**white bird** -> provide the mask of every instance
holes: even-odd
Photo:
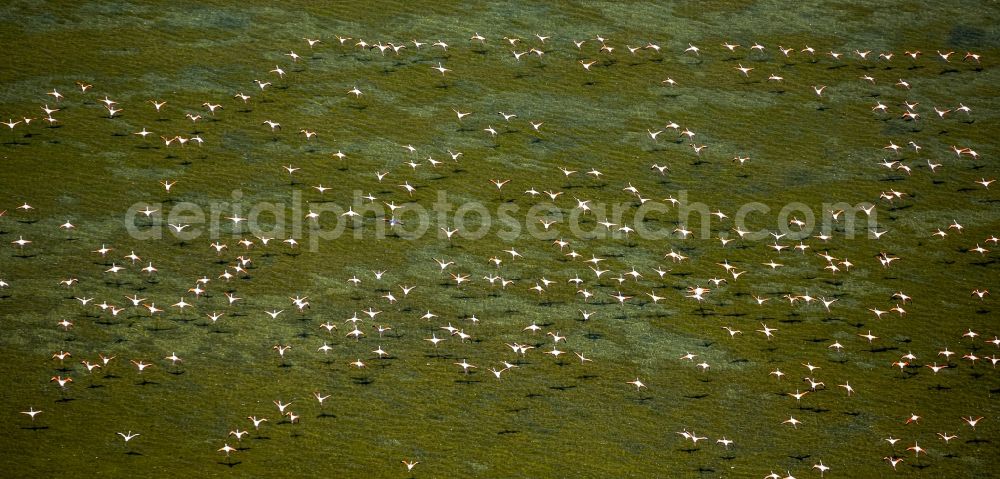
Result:
[[[33,421],[37,415],[43,412],[43,411],[38,410],[38,411],[34,410],[33,407],[29,407],[29,411],[22,411],[19,413],[27,415],[31,418],[32,422]]]
[[[437,66],[431,68],[438,71],[444,76],[445,72],[451,71],[450,69],[443,67],[443,65],[439,62]]]

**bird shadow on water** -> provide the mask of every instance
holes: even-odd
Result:
[[[361,385],[369,385],[373,383],[374,382],[371,378],[364,376],[361,376],[357,377],[353,377],[351,378],[354,384]]]

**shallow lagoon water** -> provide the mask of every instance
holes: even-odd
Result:
[[[2,468],[14,477],[83,476],[287,476],[408,477],[402,459],[417,460],[416,477],[761,477],[773,470],[811,478],[820,459],[837,478],[890,476],[884,456],[903,456],[897,475],[989,478],[996,466],[999,379],[989,362],[957,359],[963,355],[996,356],[994,298],[969,296],[973,288],[998,291],[996,255],[968,252],[1000,229],[996,190],[973,182],[996,177],[996,6],[994,2],[782,5],[771,2],[663,5],[605,3],[384,4],[382,8],[197,4],[103,3],[79,7],[13,2],[2,8],[6,68],[0,69],[0,117],[39,119],[1,133],[0,238],[33,240],[22,252],[12,245],[0,259],[3,375]],[[418,239],[373,236],[384,224],[373,215],[312,251],[307,210],[350,205],[358,194],[429,208],[444,190],[453,201],[517,208],[519,221],[538,199],[521,194],[528,188],[565,192],[554,203],[568,219],[576,197],[637,212],[638,199],[621,190],[630,183],[649,199],[681,198],[732,214],[751,201],[771,209],[748,217],[747,228],[776,231],[787,225],[779,210],[797,201],[823,219],[823,203],[876,204],[881,240],[836,228],[829,243],[807,237],[808,253],[772,251],[767,240],[719,244],[716,235],[734,236],[732,221],[710,217],[711,237],[572,236],[563,222],[552,239],[498,237],[444,239],[436,219]],[[211,208],[225,216],[269,202],[288,207],[278,238],[297,237],[304,245],[238,246],[249,233],[221,220],[221,236],[180,241],[158,216],[137,222],[161,237],[139,238],[125,230],[127,212],[150,205],[164,214],[185,202]],[[335,34],[374,42],[447,41],[449,50],[409,45],[397,56],[338,44]],[[131,306],[115,318],[72,299],[79,296],[124,306],[134,293],[169,311],[155,317]],[[600,256],[609,273],[596,280],[587,263],[563,257],[551,240],[562,236],[585,258]],[[647,133],[672,121],[696,132],[695,143],[709,145],[700,156],[668,130],[654,142]],[[672,209],[648,215],[649,227],[701,229],[699,216],[684,220]],[[370,307],[383,311],[354,342],[345,319]],[[473,336],[471,342],[452,337],[435,348],[423,340],[450,322]],[[253,258],[248,274],[227,282],[217,277],[242,254]],[[828,386],[796,402],[787,393],[808,389],[806,362]],[[56,106],[51,89],[64,93],[55,129],[41,123],[40,105]],[[160,135],[203,136],[204,146],[164,147]],[[832,275],[816,251],[852,260],[855,267]],[[782,294],[837,298],[829,313],[819,304],[788,303]],[[547,52],[515,59],[504,35]],[[723,259],[748,273],[716,288]],[[912,296],[904,316],[871,314],[894,307],[897,290]],[[118,358],[91,376],[79,362],[100,354]],[[300,422],[279,421],[275,400],[291,401]],[[858,59],[853,50],[895,51],[891,62]],[[549,330],[567,336],[562,358],[551,358]],[[566,280],[578,274],[595,296],[586,302]],[[890,365],[910,350],[921,366],[898,371]],[[712,287],[703,304],[684,297],[686,287]],[[903,101],[920,102],[918,121],[902,120]],[[487,370],[506,360],[520,364],[497,380]],[[973,110],[938,118],[931,107],[954,108],[961,102]],[[107,95],[125,110],[113,119],[98,101]],[[298,315],[287,298],[308,295],[311,308]],[[504,290],[480,278],[491,273],[516,281]],[[955,221],[966,227],[941,239],[930,234]],[[200,299],[187,292],[204,275],[212,279]],[[504,343],[538,345],[521,360]],[[883,158],[900,159],[913,173],[880,167]],[[75,378],[65,392],[48,381],[54,374]],[[542,295],[528,289],[543,277],[557,281]],[[881,251],[902,258],[885,270],[875,258]],[[878,196],[891,188],[909,195],[890,204]],[[951,144],[976,150],[980,159],[954,155]],[[644,277],[619,284],[614,278],[634,268]],[[686,429],[709,439],[694,444],[675,433]],[[241,448],[229,461],[217,449],[227,442]],[[252,430],[238,445],[226,433],[235,428]],[[613,54],[600,53],[595,35],[607,36]],[[330,231],[338,218],[326,211],[318,226]],[[770,342],[756,331],[763,323],[778,330]],[[982,55],[981,65],[960,60],[969,49]],[[256,434],[246,416],[270,418]],[[453,363],[465,360],[479,367],[467,376]],[[953,366],[937,374],[922,366],[936,361]],[[170,308],[181,296],[196,306],[186,311]],[[929,451],[918,458],[904,449],[916,442]],[[673,249],[690,258],[678,264],[663,256]],[[455,288],[451,273],[470,275],[471,282]],[[601,232],[596,215],[584,219],[584,229]],[[217,238],[230,248],[218,256],[208,245]],[[201,105],[206,101],[224,105],[213,118]],[[140,376],[127,360],[153,362]],[[117,431],[141,433],[126,448]],[[396,186],[405,180],[418,187],[412,198]],[[332,395],[321,408],[311,396],[315,390]],[[292,344],[284,363],[271,348]],[[153,277],[138,271],[149,260],[159,269]],[[484,47],[467,40],[476,31],[489,39]],[[858,391],[850,398],[837,386],[846,380]],[[134,249],[144,262],[131,265],[123,256]],[[973,431],[960,418],[985,416]],[[533,321],[544,328],[535,336],[521,330]],[[176,367],[162,359],[173,351],[184,360]],[[925,52],[913,63],[902,53],[913,48]],[[92,252],[104,244],[115,249],[104,259]],[[659,43],[660,53],[625,47]],[[130,134],[144,128],[156,133],[147,141]],[[442,274],[433,258],[457,263]],[[277,64],[288,72],[282,80],[267,72]],[[246,106],[232,97],[239,90],[253,97]],[[682,53],[689,43],[701,46],[701,56]],[[114,262],[127,268],[116,276],[104,272]],[[649,387],[638,391],[627,383],[638,376]],[[883,148],[891,141],[904,147],[898,156]],[[271,132],[262,121],[281,121],[282,131]],[[159,115],[146,100],[168,101]],[[304,128],[319,132],[310,142],[296,131]],[[381,340],[372,324],[394,328]],[[380,346],[391,354],[380,361],[370,352]],[[781,423],[791,415],[803,422],[797,429]],[[763,55],[746,49],[756,41],[767,47]],[[319,327],[328,320],[339,325],[332,335]],[[723,436],[736,442],[729,450],[714,442]],[[670,165],[664,176],[649,168],[653,163]],[[957,353],[950,361],[936,355],[945,347]],[[846,54],[839,63],[824,53],[831,49]],[[957,51],[947,64],[934,51]],[[583,175],[593,167],[605,173],[599,180]],[[488,180],[510,179],[500,193]],[[452,108],[474,113],[459,123]],[[311,51],[302,36],[324,40]],[[434,169],[423,160],[429,155],[445,163]],[[35,421],[17,412],[43,409]],[[577,61],[598,60],[589,74]],[[70,350],[64,366],[50,356]],[[620,306],[611,294],[636,296]],[[245,298],[230,307],[224,292]],[[158,182],[178,181],[168,195]],[[418,287],[402,298],[398,284]],[[936,433],[959,434],[946,445]],[[508,124],[495,111],[517,113]],[[759,307],[751,295],[774,298]],[[262,93],[252,80],[272,81]],[[273,321],[263,311],[286,309]],[[733,68],[754,67],[747,79]],[[225,312],[216,326],[205,316]],[[506,259],[512,246],[525,258]],[[722,326],[744,331],[731,339]],[[744,45],[729,54],[724,41]],[[778,45],[798,50],[786,59]],[[880,336],[871,346],[858,334]],[[94,84],[82,94],[74,81]],[[282,165],[301,167],[289,178]],[[891,113],[871,112],[880,101]],[[741,169],[732,157],[751,157]],[[646,292],[667,298],[654,305]],[[594,360],[582,365],[573,350]],[[583,322],[579,309],[597,312]],[[499,269],[486,260],[505,257]]]

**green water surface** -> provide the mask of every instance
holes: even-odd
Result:
[[[762,477],[770,472],[816,478],[821,460],[829,477],[996,477],[1000,378],[987,357],[996,357],[998,252],[988,238],[1000,233],[999,186],[975,183],[997,177],[997,58],[1000,53],[997,2],[405,2],[391,3],[239,2],[14,2],[0,6],[0,118],[35,118],[0,132],[0,241],[0,362],[0,469],[4,477]],[[741,227],[761,232],[798,232],[789,219],[812,221],[803,240],[737,239],[735,213],[757,204]],[[418,218],[443,196],[456,208],[476,204],[490,215],[469,214],[451,242],[438,229],[455,227],[454,216]],[[666,236],[609,232],[598,220],[638,227],[634,214],[658,203],[641,224]],[[257,235],[277,237],[265,247],[249,227],[223,218],[257,214]],[[578,198],[596,209],[579,221],[585,236],[569,228]],[[684,214],[668,197],[729,215]],[[160,136],[203,137],[204,145],[166,146]],[[407,45],[397,54],[354,45],[360,41]],[[798,402],[788,394],[809,389],[807,376],[826,384]],[[874,237],[857,205],[875,204]],[[116,359],[90,374],[80,361],[98,362],[99,353]],[[125,298],[135,295],[165,311],[153,315]],[[832,273],[822,251],[854,266]],[[291,402],[298,421],[281,416],[274,401]],[[597,278],[584,260],[597,256],[608,272]],[[405,206],[392,227],[384,201]],[[903,371],[891,365],[910,351],[918,358]],[[702,303],[686,296],[696,286],[711,288]],[[115,317],[93,305],[103,301],[125,309]],[[311,306],[300,313],[288,298],[306,295]],[[664,126],[672,121],[696,134],[691,140]],[[351,205],[364,215],[354,222],[338,215]],[[202,276],[211,279],[200,298],[190,291]],[[504,288],[482,279],[492,274],[514,282]],[[472,336],[466,341],[440,328],[449,324]],[[355,313],[363,338],[347,337]],[[251,258],[245,273],[233,272],[239,256]],[[536,346],[522,357],[506,343]],[[563,192],[553,201],[523,191]],[[74,379],[64,390],[50,380],[54,375]],[[829,309],[801,297],[836,299]],[[829,210],[847,208],[843,222],[832,221]],[[166,224],[190,223],[182,238]],[[109,118],[105,97],[124,110]],[[247,416],[269,418],[256,432]],[[904,457],[895,473],[884,456]],[[735,280],[719,262],[746,272]],[[241,441],[227,435],[233,429],[250,430]],[[891,190],[905,195],[890,202],[879,196]],[[228,458],[217,450],[227,444],[239,449]],[[663,257],[672,250],[689,258],[679,262]],[[153,364],[140,375],[130,360]],[[984,416],[974,430],[961,418]],[[518,366],[494,378],[505,360]],[[680,226],[696,233],[687,239],[672,231]],[[901,117],[915,101],[916,121]],[[59,109],[47,123],[41,106]],[[559,219],[546,232],[537,219]],[[879,255],[900,258],[885,269]],[[117,432],[141,434],[126,444]],[[455,262],[443,272],[434,259]],[[292,345],[282,359],[274,346]],[[489,180],[510,180],[500,191]],[[420,461],[409,473],[402,460]],[[158,113],[149,100],[167,101]],[[449,338],[435,347],[424,338]],[[202,103],[223,106],[212,115]],[[20,411],[43,410],[34,420]]]

